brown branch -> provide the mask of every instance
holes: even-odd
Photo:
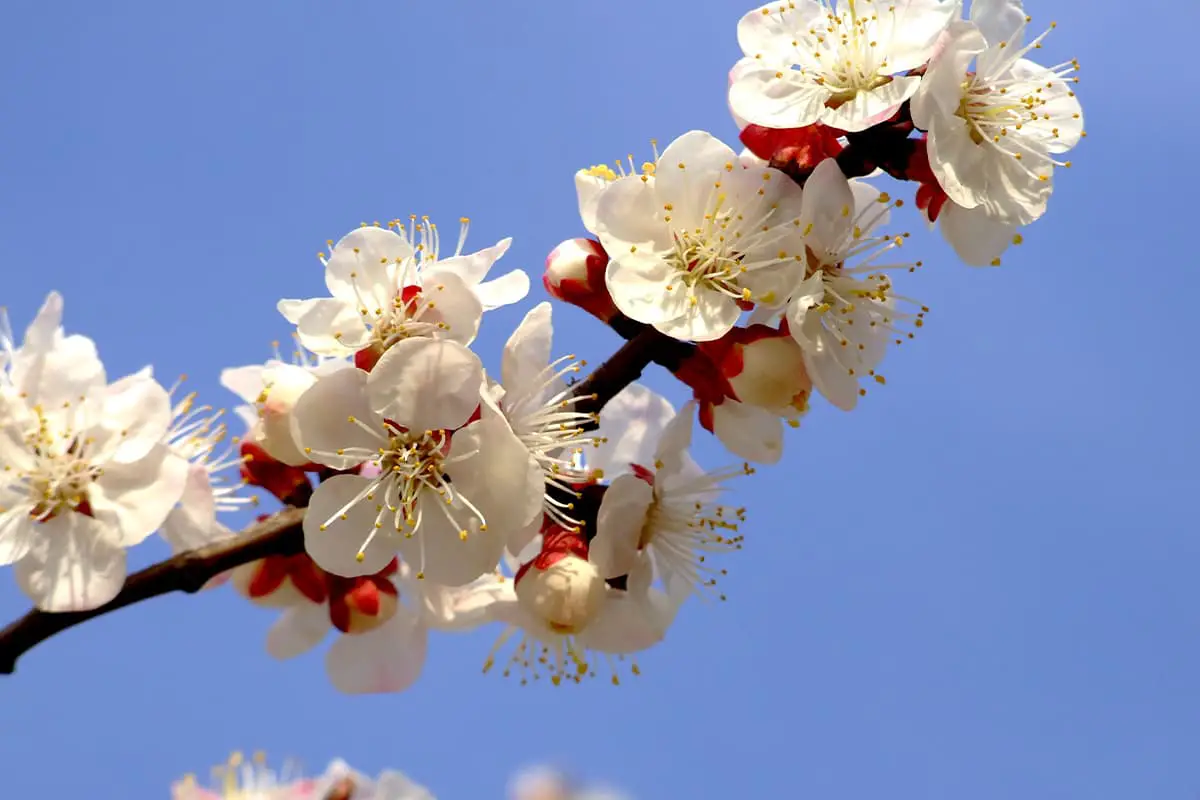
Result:
[[[211,579],[230,569],[270,555],[285,555],[303,552],[303,538],[301,526],[304,515],[303,508],[287,508],[247,528],[234,538],[174,556],[130,575],[116,598],[104,605],[89,611],[54,613],[32,610],[0,631],[0,674],[12,674],[20,656],[42,642],[60,632],[94,618],[139,602],[176,591],[195,594]]]
[[[117,597],[105,605],[89,611],[54,613],[32,610],[0,631],[0,675],[14,673],[18,659],[35,646],[60,632],[94,618],[139,602],[176,591],[195,593],[214,577],[238,566],[272,555],[292,555],[303,551],[302,521],[304,508],[287,508],[245,529],[237,537],[178,555],[130,575]],[[649,327],[622,318],[614,328],[629,341],[575,388],[579,410],[597,412],[623,389],[638,379],[649,363],[658,363],[673,371],[694,350],[694,346],[677,341]]]
[[[574,396],[581,398],[575,407],[582,412],[598,412],[613,398],[641,376],[643,370],[651,363],[657,363],[673,371],[695,347],[671,338],[649,326],[641,325],[621,317],[621,321],[629,324],[613,325],[614,329],[627,340],[616,352],[584,380],[575,386]]]

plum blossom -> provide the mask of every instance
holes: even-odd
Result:
[[[805,369],[815,388],[838,408],[851,411],[864,391],[859,380],[886,381],[875,371],[889,345],[913,336],[907,326],[922,327],[926,308],[897,293],[887,272],[893,270],[914,271],[922,262],[879,264],[881,257],[902,245],[906,235],[881,235],[874,232],[888,222],[891,198],[861,181],[847,181],[834,159],[826,159],[814,170],[805,186],[803,212],[808,274],[791,293],[784,318],[788,330],[803,350]],[[764,322],[774,311],[756,309],[751,322]]]
[[[1049,30],[1023,44],[1028,18],[1019,0],[976,0],[971,7],[970,21],[955,22],[939,55],[932,61],[911,106],[913,122],[928,133],[928,155],[933,174],[951,201],[965,209],[982,209],[986,218],[1011,225],[1027,225],[1043,215],[1051,192],[1054,167],[1071,165],[1055,157],[1072,149],[1084,135],[1081,107],[1073,89],[1078,64],[1075,60],[1043,68],[1025,57],[1039,47]],[[971,216],[955,213],[955,224],[969,224]]]
[[[27,331],[20,349],[5,335],[6,366],[0,386],[0,564],[12,564],[18,585],[41,611],[91,610],[113,599],[123,585],[126,572],[126,548],[142,542],[160,526],[183,492],[189,465],[164,444],[172,414],[168,393],[144,371],[108,385],[93,343],[80,336],[64,336],[61,326],[62,299],[53,292]]]
[[[802,190],[782,173],[770,168],[743,163],[734,151],[704,131],[690,131],[672,142],[648,172],[618,178],[600,192],[595,206],[594,225],[610,259],[605,278],[614,304],[626,315],[677,339],[702,341],[718,338],[733,327],[748,302],[778,302],[797,278],[805,250],[798,222]]]
[[[303,524],[307,551],[324,571],[349,577],[378,573],[398,552],[419,574],[444,585],[463,585],[495,568],[511,530],[524,528],[541,513],[543,491],[541,469],[482,390],[485,378],[477,355],[456,342],[421,338],[400,341],[389,349],[369,373],[353,367],[323,377],[299,399],[295,409],[302,448],[310,460],[341,471],[367,464],[378,470],[376,476],[337,475],[317,486]]]
[[[492,670],[508,642],[516,641],[501,670],[506,677],[517,671],[522,684],[541,678],[544,671],[555,686],[566,680],[577,682],[596,675],[595,660],[604,660],[614,686],[620,682],[613,656],[619,662],[662,641],[685,595],[678,585],[669,585],[666,592],[652,586],[653,574],[646,563],[614,586],[605,580],[601,567],[589,559],[588,545],[582,535],[551,525],[543,536],[540,551],[517,570],[513,580],[500,585],[503,594],[490,598],[489,617],[507,624],[485,661],[484,672]],[[629,666],[633,674],[641,674],[635,661]]]
[[[652,438],[630,426],[629,410],[650,405],[670,408],[667,400],[635,384],[624,392],[601,413],[601,431],[607,440],[588,462],[612,477],[599,507],[596,534],[589,544],[589,558],[607,579],[638,572],[647,558],[655,573],[667,583],[687,587],[693,592],[712,594],[721,570],[711,566],[709,556],[741,549],[742,538],[737,532],[746,510],[722,506],[716,502],[731,477],[755,472],[747,463],[738,468],[708,472],[699,467],[689,454],[695,412],[694,401],[684,405]]]
[[[296,326],[300,344],[321,355],[347,356],[362,352],[372,361],[395,342],[410,337],[440,337],[467,344],[475,339],[483,312],[519,301],[529,292],[528,276],[518,269],[490,281],[483,280],[496,261],[509,249],[510,238],[475,253],[462,254],[469,223],[464,217],[457,246],[452,256],[442,258],[438,228],[425,217],[417,224],[415,216],[408,228],[395,220],[386,228],[366,225],[346,235],[321,258],[330,297],[305,300],[282,299],[277,306],[282,315]]]
[[[573,516],[569,497],[575,494],[574,485],[586,482],[589,473],[578,466],[577,457],[585,447],[597,444],[599,439],[587,429],[594,428],[598,420],[594,413],[574,410],[579,399],[565,378],[577,374],[586,363],[570,355],[550,360],[553,332],[550,303],[542,302],[529,312],[504,346],[501,370],[501,384],[494,390],[496,402],[516,435],[537,462],[545,481],[544,512],[553,522],[575,529],[580,523]],[[536,518],[525,536],[509,545],[510,550],[519,551],[537,531],[541,520]]]
[[[798,128],[818,123],[849,132],[861,131],[891,116],[919,88],[920,77],[904,74],[926,64],[935,51],[940,37],[957,12],[958,4],[944,0],[798,0],[784,4],[772,2],[746,14],[739,22],[737,36],[746,58],[735,68],[728,101],[736,119],[770,128]]]

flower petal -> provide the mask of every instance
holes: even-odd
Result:
[[[540,397],[539,391],[544,372],[550,360],[553,332],[551,305],[547,302],[542,302],[529,311],[510,337],[503,350],[501,370],[502,383],[508,393],[535,400]]]
[[[323,604],[312,603],[306,601],[299,605],[286,609],[269,629],[266,642],[266,648],[269,655],[280,660],[288,660],[299,656],[318,646],[327,636],[331,628],[331,624],[327,607]]]
[[[428,633],[417,614],[401,604],[389,621],[375,630],[355,635],[341,635],[331,646],[326,655],[326,670],[335,688],[345,694],[361,694],[399,692],[411,687],[420,676],[427,656]]]
[[[282,316],[297,326],[297,337],[301,345],[313,352],[322,355],[343,356],[363,347],[370,342],[371,336],[354,304],[335,298],[318,298],[306,300],[283,299],[278,302],[277,307]]]
[[[381,500],[370,493],[376,490],[375,480],[354,475],[336,475],[317,486],[311,499],[303,523],[305,550],[317,565],[326,572],[345,577],[372,575],[384,569],[395,556],[400,538],[389,526],[377,527],[379,515],[378,505]]]
[[[818,121],[826,109],[824,104],[831,94],[808,75],[792,69],[772,66],[748,69],[737,77],[729,89],[728,101],[735,114],[751,123],[766,127],[787,129],[804,127]]]
[[[375,226],[363,226],[344,236],[334,247],[326,262],[325,280],[331,296],[349,304],[356,315],[361,299],[369,299],[375,307],[384,306],[391,301],[395,289],[389,266],[413,257],[414,251],[407,238],[392,230]]]
[[[463,425],[480,405],[480,390],[484,383],[482,366],[477,356],[463,345],[451,341],[414,338],[400,341],[388,349],[373,368],[367,381],[367,391],[371,406],[380,415],[412,430],[453,430]]]
[[[367,387],[368,377],[364,371],[351,367],[334,372],[321,378],[301,395],[291,413],[297,446],[314,462],[336,469],[348,469],[374,457],[386,439],[383,421],[370,407]]]
[[[181,497],[189,476],[189,463],[164,445],[156,445],[144,458],[129,464],[109,463],[89,489],[89,501],[95,517],[112,528],[115,543],[128,547],[142,542],[162,524]]]
[[[614,578],[631,573],[640,555],[638,544],[654,497],[652,487],[639,477],[631,474],[623,474],[614,479],[605,492],[598,513],[596,534],[589,544],[588,560],[595,565],[605,579]]]
[[[486,281],[476,285],[475,292],[485,311],[491,310],[520,302],[528,295],[530,288],[530,280],[528,274],[520,269],[515,269],[490,281]]]
[[[616,395],[601,411],[598,434],[602,440],[599,446],[586,452],[587,464],[593,468],[603,470],[613,476],[629,471],[632,464],[648,466],[653,464],[655,448],[661,433],[676,413],[674,406],[663,396],[641,384],[635,382]]]
[[[728,450],[741,458],[760,464],[773,464],[778,462],[782,454],[782,422],[779,416],[769,411],[727,399],[713,408],[713,432]]]
[[[126,555],[124,549],[115,543],[102,522],[79,513],[65,513],[40,524],[41,529],[33,548],[14,567],[14,575],[20,588],[40,610],[48,612],[82,611],[97,608],[116,597],[124,583],[126,572]]]
[[[688,304],[687,293],[679,282],[677,271],[665,260],[656,254],[623,252],[610,259],[606,268],[605,279],[607,287],[614,303],[620,311],[636,321],[651,324],[668,321],[683,315]]]
[[[653,323],[658,331],[681,341],[712,341],[720,338],[730,331],[735,325],[742,312],[735,299],[721,292],[701,290],[693,295],[694,302],[682,303],[681,315]],[[677,290],[673,293],[681,298],[684,294]]]

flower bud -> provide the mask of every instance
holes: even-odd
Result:
[[[346,579],[330,575],[330,618],[333,625],[344,634],[355,635],[375,630],[394,617],[399,605],[398,592],[393,583],[386,578],[374,575]]]
[[[230,582],[237,592],[257,605],[272,608],[286,608],[307,602],[322,603],[327,599],[327,592],[324,574],[305,553],[292,556],[271,556],[239,566],[232,570]]]
[[[755,325],[745,328],[735,328],[718,340],[699,344],[700,349],[710,358],[733,391],[736,400],[774,412],[784,417],[793,418],[807,410],[812,384],[805,367],[802,348],[787,331],[763,325]]]
[[[605,281],[605,273],[609,258],[599,241],[583,238],[577,238],[561,242],[547,257],[543,282],[547,292],[556,298],[581,308],[606,323],[618,313],[609,293]]]
[[[599,570],[587,560],[568,551],[545,568],[538,565],[539,558],[517,576],[515,588],[518,602],[525,611],[543,622],[556,633],[569,634],[580,632],[593,620],[603,604],[607,587]]]
[[[262,446],[265,451],[281,463],[293,466],[302,466],[310,461],[295,441],[292,411],[301,395],[316,382],[317,378],[306,368],[288,364],[278,364],[264,370],[264,388],[258,399],[258,410],[262,423]]]

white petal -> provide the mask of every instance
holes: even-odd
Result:
[[[476,453],[450,468],[450,478],[468,499],[485,513],[490,534],[507,539],[507,534],[514,529],[523,529],[534,520],[541,518],[544,492],[544,478],[538,463],[511,430],[504,418],[485,406],[482,418],[456,433],[451,442],[450,459]]]
[[[700,290],[694,295],[695,301],[683,304],[682,315],[654,323],[654,327],[664,334],[683,341],[712,341],[720,338],[732,329],[743,311],[733,298],[723,293]],[[676,290],[675,295],[682,294]]]
[[[375,226],[363,226],[344,236],[335,246],[326,262],[325,281],[331,295],[354,306],[355,314],[361,298],[368,299],[376,306],[384,306],[391,301],[396,287],[390,275],[389,266],[413,256],[413,248],[406,238],[392,230]]]
[[[377,629],[361,634],[340,636],[330,648],[326,656],[326,670],[335,688],[344,693],[357,694],[400,692],[412,686],[421,674],[427,655],[427,630],[415,613],[401,605],[389,621]]]
[[[399,536],[395,543],[404,560],[425,574],[426,579],[450,587],[466,585],[483,574],[494,571],[504,550],[505,538],[502,530],[494,530],[490,521],[488,531],[469,530],[466,540],[460,538],[460,530],[447,519],[441,507],[445,502],[435,493],[429,490],[420,492],[417,503],[422,520],[418,531],[413,537]],[[451,511],[457,519],[469,524],[472,520],[466,507],[454,506]]]
[[[440,335],[467,346],[476,338],[485,307],[477,294],[480,287],[471,288],[458,274],[448,272],[426,280],[422,292],[432,307],[425,312],[430,319],[443,321],[447,329]]]
[[[301,345],[315,353],[323,355],[342,356],[361,348],[370,342],[371,336],[354,304],[335,298],[318,298],[307,300],[281,299],[277,305],[279,312],[289,321],[297,326],[297,336]]]
[[[725,179],[728,184],[741,176],[741,170],[727,171],[730,165],[738,165],[738,156],[731,148],[707,132],[692,130],[678,137],[662,152],[655,174],[655,193],[659,204],[671,204],[672,225],[690,227],[703,224],[705,213],[711,210],[710,191],[714,182]],[[737,191],[729,191],[730,195],[739,196]],[[738,208],[746,214],[750,211]],[[755,182],[754,189],[761,184]]]
[[[530,288],[530,280],[528,275],[524,270],[516,269],[492,280],[480,283],[475,288],[475,293],[479,299],[485,311],[491,310],[520,302],[528,295]]]
[[[652,487],[638,476],[626,474],[616,477],[606,490],[598,511],[596,535],[589,544],[589,561],[596,565],[605,579],[614,578],[631,573],[639,556],[638,543],[654,498]]]
[[[98,454],[102,452],[107,459],[117,463],[129,464],[143,458],[153,447],[164,439],[171,422],[171,402],[167,391],[151,378],[131,376],[110,384],[99,398],[99,407],[92,412],[99,414],[99,424],[88,433]]]
[[[728,399],[713,408],[713,432],[729,451],[746,460],[761,464],[773,464],[778,462],[782,454],[782,422],[778,415],[763,409]]]
[[[346,507],[373,485],[373,480],[355,475],[336,475],[318,485],[310,501],[303,523],[306,552],[320,568],[335,575],[350,577],[375,574],[386,567],[395,555],[400,537],[386,524],[392,515],[384,513],[385,527],[377,528],[378,506],[382,499],[382,487],[377,490],[379,496],[371,498],[364,497]],[[363,560],[356,558],[361,549]],[[369,536],[372,541],[363,547]]]
[[[298,440],[297,444],[312,461],[337,469],[348,469],[373,457],[385,440],[383,421],[369,406],[367,388],[368,374],[356,368],[347,368],[322,377],[299,398],[291,414]]]
[[[143,459],[129,464],[110,463],[90,487],[89,500],[95,516],[111,528],[118,544],[128,547],[142,542],[160,526],[182,496],[189,474],[189,463],[162,445],[156,445]]]
[[[195,549],[231,535],[227,529],[216,521],[216,509],[212,486],[207,469],[202,465],[194,464],[189,467],[188,475],[178,507],[171,510],[162,524],[160,535],[171,546],[174,553]]]
[[[222,371],[220,377],[221,385],[235,394],[246,403],[255,404],[264,387],[263,374],[265,368],[261,365],[249,365],[240,367],[228,368]]]
[[[113,542],[113,537],[98,520],[76,513],[65,513],[41,524],[40,534],[32,549],[14,565],[14,575],[20,588],[41,611],[60,612],[89,610],[103,605],[116,597],[124,583],[126,572],[126,558],[124,549]]]
[[[687,305],[687,295],[675,269],[661,257],[650,253],[637,253],[623,252],[612,258],[606,268],[605,279],[607,287],[614,303],[620,311],[636,321],[653,324],[677,318],[683,314]]]
[[[661,432],[676,414],[674,406],[665,397],[638,383],[634,383],[619,393],[602,409],[598,434],[603,440],[599,446],[585,452],[588,465],[614,475],[629,471],[632,464],[650,467],[654,462],[654,451]]]
[[[550,360],[553,331],[551,305],[547,302],[542,302],[529,311],[510,337],[503,350],[501,372],[502,382],[507,392],[520,396],[538,400],[542,375]]]
[[[887,83],[868,91],[859,91],[848,101],[834,108],[824,107],[819,120],[828,126],[851,132],[862,131],[889,117],[918,90],[921,78],[915,77],[895,76]]]
[[[455,272],[470,286],[478,287],[492,267],[508,250],[512,242],[511,238],[505,238],[494,245],[474,253],[439,259],[424,271],[423,280],[430,280],[433,276],[446,272]]]
[[[746,71],[736,79],[729,89],[729,104],[735,114],[751,123],[772,128],[799,128],[818,122],[825,109],[824,103],[830,96],[829,91],[813,81],[811,77],[786,67],[769,66]]]
[[[806,183],[803,198],[802,229],[806,230],[810,246],[820,253],[836,254],[841,252],[852,229],[855,199],[849,183],[834,158],[824,160],[816,167]]]
[[[986,198],[988,190],[988,161],[1002,156],[990,152],[987,147],[976,144],[971,138],[969,122],[961,118],[935,115],[930,120],[928,148],[931,167],[944,191],[954,202],[969,208],[980,205]]]
[[[649,595],[643,595],[615,590],[610,590],[599,615],[578,637],[580,643],[588,648],[611,654],[629,654],[642,651],[660,642],[665,635],[667,626],[665,617],[649,599]]]
[[[655,460],[676,469],[680,460],[680,454],[686,454],[691,445],[695,418],[696,405],[695,401],[688,401],[673,417],[662,432],[655,453]]]
[[[857,404],[860,388],[857,379],[848,372],[847,368],[840,363],[833,351],[831,342],[823,337],[819,340],[819,349],[815,351],[806,351],[805,358],[806,367],[814,386],[827,400],[840,409],[846,411],[853,410]]]
[[[613,182],[595,175],[589,174],[587,170],[578,170],[575,175],[575,184],[580,217],[586,230],[595,235],[597,226],[596,211],[600,196]]]
[[[981,31],[988,45],[994,46],[1003,41],[1007,41],[1009,49],[1021,47],[1021,34],[1026,24],[1026,13],[1020,0],[972,0],[970,8],[970,19]]]
[[[308,602],[286,609],[269,629],[266,642],[267,652],[274,658],[281,660],[288,660],[304,654],[319,645],[329,633],[331,626],[327,605]]]
[[[10,565],[24,557],[30,550],[38,536],[41,536],[41,526],[30,517],[28,505],[17,508],[11,507],[4,494],[0,491],[0,506],[8,509],[0,514],[0,566]]]
[[[611,255],[629,252],[631,247],[651,251],[665,251],[671,248],[670,227],[660,218],[663,210],[655,192],[653,179],[643,180],[642,176],[627,176],[616,180],[599,196],[596,208],[596,234],[607,252]]]
[[[992,219],[983,208],[967,209],[949,201],[944,206],[939,217],[939,224],[942,235],[966,264],[972,266],[988,266],[1006,250],[1016,234],[1018,226]]]
[[[462,426],[480,405],[480,389],[484,382],[482,365],[475,354],[462,345],[451,341],[415,338],[400,341],[386,351],[372,370],[367,381],[367,390],[371,405],[380,415],[412,430],[452,430]]]
[[[942,0],[905,0],[896,4],[896,17],[894,32],[887,48],[887,69],[894,73],[901,73],[921,66],[927,63],[931,57],[940,36],[958,14],[959,3]]]
[[[784,6],[774,3],[761,6],[745,14],[739,21],[737,28],[737,37],[739,46],[752,63],[760,57],[774,61],[788,59],[795,51],[794,41],[811,27],[820,22],[826,11],[821,4],[810,0],[802,0]]]

